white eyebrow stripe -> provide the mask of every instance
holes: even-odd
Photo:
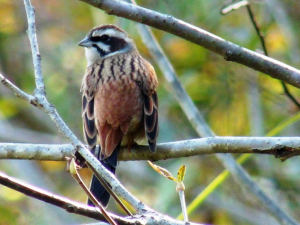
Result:
[[[125,41],[130,42],[131,39],[124,33],[119,31],[112,28],[107,28],[109,29],[101,30],[97,30],[92,33],[92,36],[98,36],[107,35],[111,37],[115,37],[120,39],[124,39]]]

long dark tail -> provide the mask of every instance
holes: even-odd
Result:
[[[110,198],[110,194],[109,193],[97,178],[97,177],[93,175],[90,187],[90,190],[92,193],[101,204],[102,206],[106,207],[108,203]],[[117,166],[118,153],[120,148],[119,144],[113,152],[112,155],[107,158],[103,159],[103,155],[101,155],[101,150],[100,148],[97,154],[97,157],[103,166],[107,169],[114,174]],[[93,202],[89,199],[87,204],[91,206],[94,206]]]

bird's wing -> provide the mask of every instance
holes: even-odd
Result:
[[[144,71],[143,69],[144,74],[142,75],[143,79],[142,86],[143,84],[144,106],[144,121],[146,136],[148,140],[149,147],[152,152],[155,152],[156,146],[156,141],[158,134],[159,130],[158,117],[158,99],[156,89],[158,84],[156,74],[151,64],[145,60],[143,60],[143,63],[145,67]]]
[[[145,130],[148,141],[149,147],[152,152],[155,152],[156,146],[156,141],[158,134],[159,129],[158,120],[158,103],[157,94],[155,91],[151,96],[144,95],[144,118]]]
[[[94,98],[96,91],[97,87],[97,83],[99,79],[100,74],[95,74],[97,70],[97,65],[93,65],[95,66],[88,67],[85,75],[83,79],[81,88],[82,96],[82,110],[84,137],[85,140],[91,150],[96,146],[97,142],[97,133],[98,133],[95,125],[94,106]],[[93,76],[94,73],[96,76]]]

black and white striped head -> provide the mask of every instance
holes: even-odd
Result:
[[[127,33],[122,30],[114,25],[104,25],[97,27],[93,28],[87,35],[78,45],[85,47],[85,55],[87,59],[89,66],[103,59],[104,58],[109,57],[114,55],[128,52],[135,48],[135,45],[132,39],[128,37]]]

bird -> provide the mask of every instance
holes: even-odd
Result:
[[[119,149],[124,146],[129,150],[140,141],[146,138],[148,142],[149,148],[154,153],[156,149],[156,142],[159,130],[158,119],[158,99],[157,92],[158,80],[153,66],[141,56],[134,42],[125,31],[115,25],[109,24],[104,24],[96,27],[90,30],[86,36],[78,45],[85,48],[85,55],[87,62],[87,67],[81,84],[82,100],[83,136],[90,150],[107,169],[115,174]],[[93,175],[90,187],[91,192],[105,208],[108,204],[110,195],[97,178]],[[88,205],[94,206],[92,201],[88,198]],[[99,142],[100,149],[97,154],[96,147]]]

